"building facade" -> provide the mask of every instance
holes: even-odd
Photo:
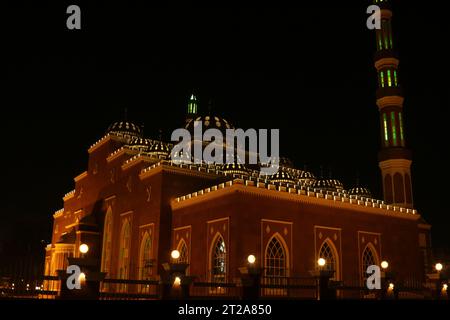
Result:
[[[379,157],[383,181],[384,200],[373,199],[368,189],[359,186],[346,190],[337,179],[318,177],[305,170],[296,169],[288,159],[281,158],[278,173],[271,176],[261,176],[258,166],[248,166],[238,162],[225,164],[213,163],[175,163],[170,156],[172,144],[156,139],[144,138],[140,127],[128,121],[120,121],[111,125],[104,136],[88,149],[89,158],[86,170],[74,178],[75,188],[63,197],[64,207],[54,214],[52,243],[47,246],[45,268],[46,275],[53,275],[67,267],[67,258],[80,256],[78,248],[83,242],[89,245],[88,257],[98,260],[100,269],[111,279],[158,279],[162,272],[162,264],[170,260],[170,252],[176,248],[180,253],[179,262],[187,262],[190,275],[209,282],[233,282],[239,279],[239,268],[245,266],[248,256],[252,254],[263,271],[262,277],[270,283],[279,283],[290,277],[308,277],[317,267],[317,259],[324,258],[328,269],[334,271],[334,280],[363,284],[368,265],[380,265],[381,261],[386,260],[400,281],[418,280],[423,282],[430,252],[430,227],[413,207],[410,167],[411,157],[405,142],[402,112],[403,100],[399,86],[398,61],[393,50],[391,21],[392,13],[386,1],[375,1],[382,7],[382,29],[377,31],[377,50],[375,61],[380,86],[377,92],[377,104],[380,110],[382,147]],[[220,130],[233,128],[232,124],[218,115],[199,115],[197,98],[193,94],[188,101],[185,128],[191,132],[200,121],[204,129],[213,128]]]

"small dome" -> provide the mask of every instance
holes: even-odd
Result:
[[[174,152],[174,156],[175,160],[180,161],[185,163],[189,163],[192,162],[192,157],[190,153],[188,152],[184,152],[181,150],[178,152]],[[174,160],[172,157],[170,158],[173,160]]]
[[[318,179],[314,181],[310,186],[316,189],[320,189],[324,191],[339,192],[345,191],[344,190],[343,185],[339,180],[335,179],[325,179],[321,178],[323,179]]]
[[[300,174],[300,179],[316,179],[313,173],[308,171],[302,171],[301,176]]]
[[[303,170],[298,178],[299,183],[302,185],[309,186],[315,182],[316,181],[316,177],[315,176],[312,172],[304,170]]]
[[[295,183],[295,180],[289,172],[278,170],[278,172],[270,176],[269,180],[273,183]]]
[[[136,137],[132,139],[128,145],[131,149],[137,149],[143,151],[148,151],[151,145],[151,141],[149,139],[138,137]]]
[[[212,129],[213,128],[218,129],[223,132],[227,129],[232,129],[235,127],[225,119],[220,117],[216,115],[207,115],[205,116],[199,116],[195,118],[190,120],[185,126],[185,129],[192,133],[194,132],[195,124],[197,121],[202,123],[202,128],[203,132],[208,129]]]
[[[349,194],[363,197],[368,198],[372,198],[372,195],[369,189],[365,187],[356,186],[358,187],[354,187],[349,190]]]
[[[126,121],[121,121],[111,124],[107,130],[107,133],[127,138],[142,137],[142,132],[141,128],[133,123]]]
[[[155,141],[150,147],[148,150],[148,153],[158,156],[159,155],[167,156],[170,154],[170,150],[169,145],[161,141]]]
[[[247,175],[249,172],[247,168],[246,168],[244,164],[237,162],[239,163],[225,163],[222,167],[222,171],[226,174],[238,174]]]
[[[329,179],[330,183],[331,184],[336,188],[338,192],[340,192],[344,190],[344,186],[343,186],[342,182],[336,179]]]

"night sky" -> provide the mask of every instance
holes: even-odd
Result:
[[[82,4],[82,31],[66,30],[66,8],[68,4],[44,3],[7,7],[7,27],[2,44],[2,77],[1,104],[2,168],[0,212],[0,258],[11,254],[44,256],[42,240],[50,241],[53,212],[63,207],[62,195],[74,188],[73,178],[86,169],[88,147],[103,136],[108,126],[114,121],[123,119],[127,107],[129,120],[145,125],[145,135],[155,137],[160,128],[167,139],[172,131],[183,123],[187,97],[194,89],[200,100],[200,111],[206,112],[208,101],[213,100],[212,112],[223,116],[238,128],[280,128],[281,154],[290,157],[300,169],[305,165],[318,175],[322,166],[350,188],[359,172],[361,183],[368,186],[378,199],[382,197],[377,157],[380,142],[378,110],[375,103],[376,76],[373,60],[375,34],[366,27],[368,1],[348,1],[343,5],[312,1],[300,7],[251,6],[245,7],[156,7],[105,2]],[[448,44],[450,33],[445,12],[429,4],[396,1],[394,5],[394,44],[400,56],[400,80],[405,96],[405,126],[407,143],[413,152],[413,185],[415,206],[432,226],[434,247],[450,247],[448,189],[448,157],[449,59]]]

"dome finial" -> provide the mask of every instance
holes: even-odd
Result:
[[[360,187],[360,174],[358,169],[356,172],[356,178],[355,185],[356,187]]]
[[[159,141],[162,141],[162,136],[163,132],[161,128],[158,130],[158,137]]]
[[[212,98],[210,98],[208,104],[208,114],[211,115],[213,106],[213,102]]]

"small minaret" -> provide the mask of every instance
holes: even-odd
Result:
[[[187,106],[186,123],[195,118],[195,117],[198,113],[198,102],[196,96],[192,93],[189,99]]]
[[[382,176],[384,199],[387,203],[411,208],[413,204],[411,176],[411,171],[410,169],[412,161],[411,152],[406,147],[405,136],[403,122],[404,118],[403,113],[403,107],[404,99],[399,81],[399,74],[398,70],[399,62],[397,55],[394,50],[394,45],[391,21],[392,21],[392,11],[388,0],[374,0],[374,3],[381,8],[381,29],[376,29],[376,45],[377,49],[374,60],[378,76],[378,88],[376,94],[378,108],[380,113],[381,127],[381,149],[379,153],[379,166],[381,170]]]

